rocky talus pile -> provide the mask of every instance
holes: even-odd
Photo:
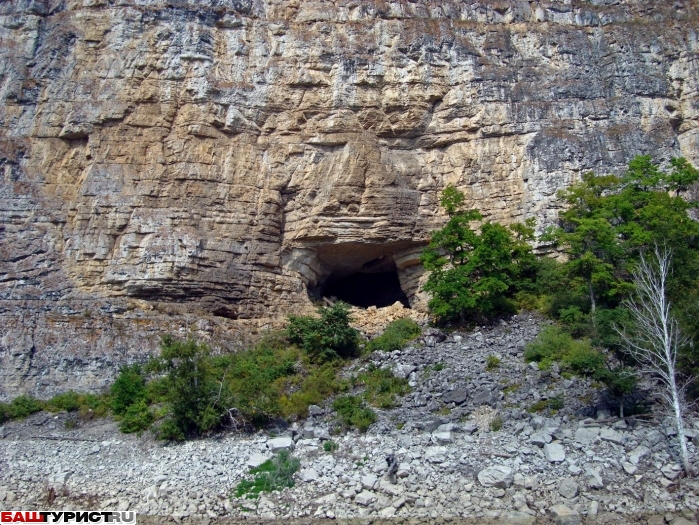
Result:
[[[699,506],[699,480],[682,478],[672,428],[659,412],[621,420],[613,416],[602,393],[586,380],[561,378],[555,371],[543,372],[523,362],[523,347],[538,331],[542,321],[525,314],[491,327],[464,334],[446,335],[430,328],[413,346],[390,354],[375,354],[355,367],[388,366],[408,378],[413,389],[397,408],[380,411],[378,420],[366,434],[339,432],[330,405],[311,408],[311,417],[273,435],[261,431],[253,435],[226,434],[178,445],[166,445],[145,437],[120,435],[110,420],[82,422],[72,431],[65,427],[71,416],[38,414],[22,422],[9,423],[0,428],[0,505],[4,508],[95,508],[130,509],[162,521],[233,521],[265,519],[306,522],[316,519],[349,519],[419,523],[461,520],[477,523],[671,523],[675,525],[695,523]],[[232,498],[235,487],[248,471],[283,448],[302,460],[294,488],[266,494],[256,500]],[[688,419],[690,458],[699,464],[696,442],[699,437],[699,419]],[[559,409],[530,414],[526,409],[538,400],[559,399]],[[332,438],[339,448],[326,453],[322,443]],[[493,366],[491,356],[499,357],[500,365]],[[49,488],[56,497],[48,502]]]

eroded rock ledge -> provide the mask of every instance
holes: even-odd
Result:
[[[44,396],[65,387],[95,388],[106,383],[117,362],[154,352],[159,333],[193,331],[221,345],[239,344],[240,330],[265,319],[310,307],[309,295],[322,295],[326,284],[360,273],[381,272],[396,277],[407,301],[420,303],[418,254],[431,230],[443,223],[437,196],[446,183],[454,183],[487,218],[511,222],[535,215],[541,228],[555,217],[554,192],[588,170],[619,172],[636,153],[652,153],[659,162],[681,154],[697,164],[698,5],[693,1],[450,1],[113,0],[19,1],[0,4],[0,163],[4,169],[0,184],[0,399],[25,391]]]

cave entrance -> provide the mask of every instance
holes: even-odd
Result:
[[[407,308],[411,307],[407,297],[401,287],[395,264],[392,269],[369,273],[359,272],[342,277],[330,277],[322,288],[322,295],[326,297],[335,297],[340,300],[355,306],[366,308],[370,306],[383,307],[389,306],[399,301]]]

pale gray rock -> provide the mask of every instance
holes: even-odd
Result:
[[[572,477],[568,477],[563,479],[560,483],[558,487],[559,494],[565,498],[571,499],[577,496],[579,492],[579,488],[577,483]]]
[[[682,473],[682,467],[678,464],[672,463],[664,465],[661,469],[662,474],[669,480],[672,481],[676,480]]]
[[[439,430],[432,433],[431,436],[432,441],[439,445],[445,445],[454,442],[454,434],[450,431],[439,431]]]
[[[548,444],[552,442],[552,438],[550,434],[542,432],[538,432],[531,435],[530,440],[531,444],[541,448]]]
[[[363,488],[367,490],[371,490],[375,487],[378,480],[377,476],[376,476],[372,474],[367,474],[369,475],[362,476],[361,479],[361,484]]]
[[[377,498],[375,493],[364,490],[360,493],[356,495],[354,501],[359,505],[364,506],[368,506],[376,502]]]
[[[299,479],[304,482],[311,482],[319,480],[319,474],[315,470],[311,468],[312,469],[302,469],[298,474]]]
[[[273,452],[286,451],[293,451],[295,445],[292,437],[288,436],[276,437],[278,438],[269,439],[266,444],[269,449]]]
[[[546,458],[550,463],[554,463],[563,462],[566,456],[564,446],[558,442],[554,442],[544,445],[543,451]]]
[[[584,445],[590,444],[600,433],[600,427],[581,427],[576,429],[574,437],[575,441]]]
[[[247,466],[251,468],[255,468],[261,465],[271,457],[260,453],[253,453],[249,458],[246,463]]]
[[[460,405],[464,403],[468,398],[468,391],[464,388],[457,388],[448,392],[442,396],[442,400],[446,403],[455,403],[456,405]]]
[[[480,471],[477,476],[480,483],[485,487],[508,488],[513,484],[514,478],[513,470],[509,467],[500,465],[498,466],[494,466],[488,467]]]
[[[629,462],[634,465],[638,465],[638,464],[642,458],[650,454],[651,450],[647,446],[639,445],[629,453]]]
[[[563,504],[562,504],[552,506],[549,510],[553,518],[556,525],[582,525],[582,518],[578,512]]]
[[[585,466],[584,471],[585,480],[586,480],[590,488],[599,489],[604,488],[604,483],[598,468],[593,467],[589,466]]]
[[[605,441],[611,442],[617,444],[623,444],[624,438],[622,434],[611,428],[602,428],[600,432],[600,438]]]

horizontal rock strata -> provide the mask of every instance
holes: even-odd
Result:
[[[190,329],[189,315],[225,327],[208,337],[235,343],[241,319],[271,318],[311,306],[308,294],[322,296],[326,280],[368,271],[395,272],[408,301],[420,304],[418,256],[431,231],[445,220],[438,204],[439,192],[454,183],[487,218],[508,222],[536,216],[540,229],[555,218],[554,192],[588,171],[619,172],[636,153],[652,153],[659,162],[681,154],[697,163],[698,6],[693,1],[477,1],[119,0],[19,0],[0,4],[0,264],[0,399],[23,390],[43,395],[67,357],[78,356],[63,377],[79,388],[95,386],[78,378],[100,356],[116,362],[123,346],[136,356],[156,351],[158,333]],[[176,309],[171,315],[150,308]]]

